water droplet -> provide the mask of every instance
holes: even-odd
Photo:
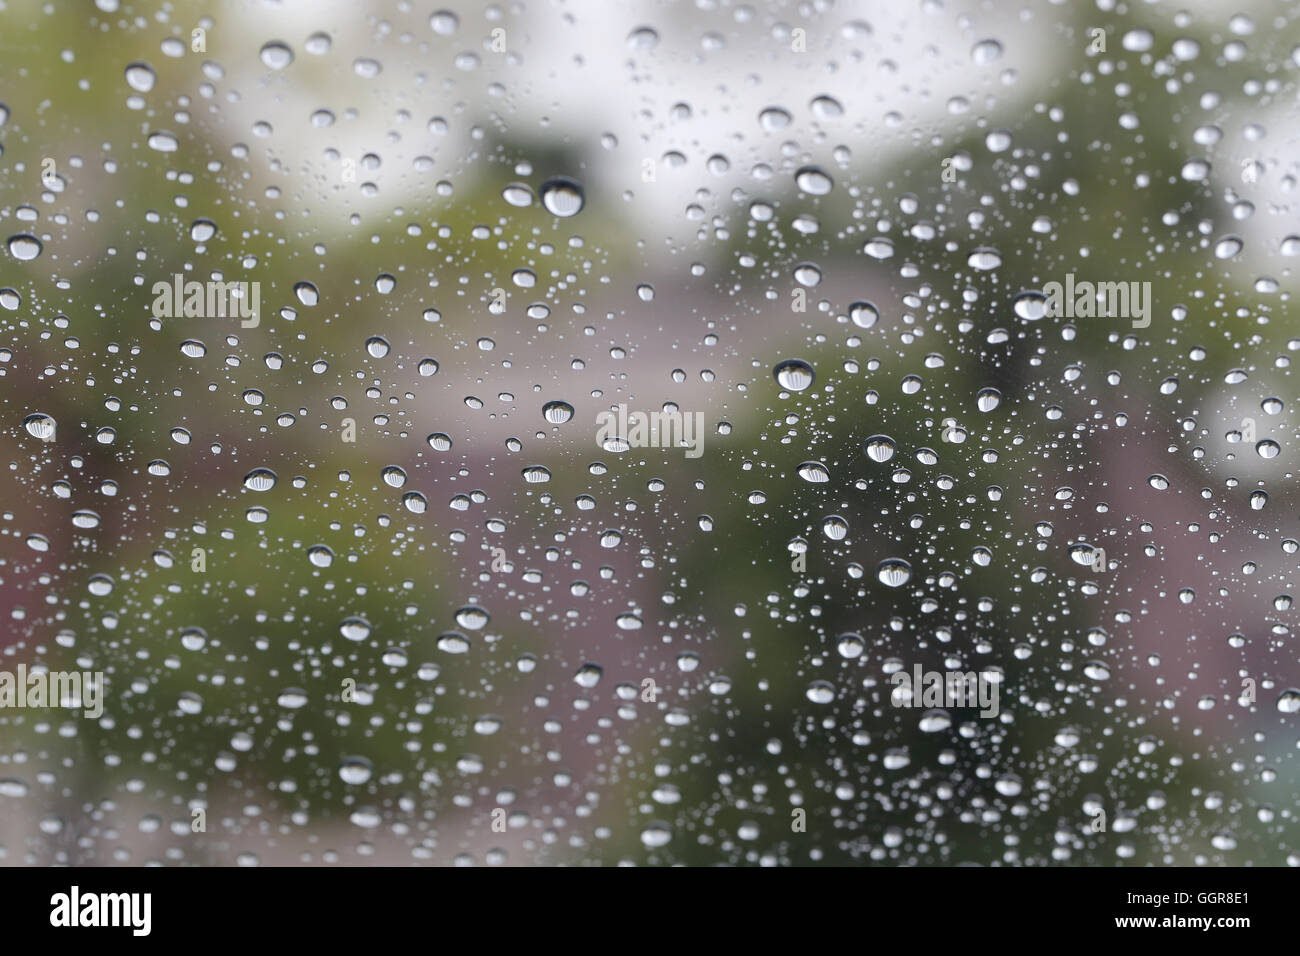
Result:
[[[274,488],[278,480],[276,473],[267,468],[257,468],[247,473],[243,481],[244,487],[251,491],[258,492],[265,492]]]
[[[31,261],[40,256],[43,251],[43,244],[34,236],[25,233],[11,236],[8,240],[7,247],[10,254],[16,259],[23,261]]]
[[[1110,669],[1104,662],[1096,660],[1091,660],[1084,665],[1083,671],[1086,676],[1095,681],[1103,681],[1109,679],[1110,675]]]
[[[868,241],[864,244],[863,251],[869,256],[878,260],[885,260],[893,257],[894,253],[894,245],[892,241],[883,237],[877,237]]]
[[[1079,543],[1069,547],[1069,554],[1071,558],[1076,564],[1086,567],[1091,567],[1099,556],[1097,550],[1091,545],[1087,543]]]
[[[1003,796],[1012,797],[1019,795],[1022,791],[1023,785],[1019,777],[1011,774],[1003,774],[997,778],[994,784],[994,788]]]
[[[25,417],[22,422],[23,427],[31,436],[43,441],[50,441],[56,438],[56,422],[54,418],[42,413],[33,413]]]
[[[1036,321],[1046,316],[1047,306],[1047,298],[1043,293],[1036,291],[1026,291],[1019,294],[1013,302],[1013,310],[1018,317],[1027,321]]]
[[[293,52],[287,44],[279,40],[266,42],[261,48],[259,55],[264,65],[273,70],[282,70],[292,63],[294,58]]]
[[[853,302],[849,307],[849,316],[854,325],[860,328],[867,329],[873,327],[879,319],[879,312],[875,305],[868,301]]]
[[[777,364],[773,369],[774,378],[783,389],[794,392],[804,391],[814,383],[815,375],[812,365],[800,359],[788,359]]]
[[[810,683],[806,691],[806,698],[814,703],[825,705],[833,702],[835,698],[834,685],[821,679]]]
[[[912,567],[907,561],[897,558],[889,558],[880,562],[877,568],[877,577],[879,581],[887,586],[896,588],[905,585],[910,581],[912,573]]]
[[[818,167],[814,166],[803,166],[795,173],[795,180],[798,188],[809,195],[820,196],[830,193],[833,188],[833,180],[828,174]]]
[[[859,657],[865,652],[866,646],[864,641],[858,633],[846,633],[839,636],[837,643],[837,649],[840,655],[847,659],[854,659]]]
[[[1215,256],[1220,259],[1226,259],[1231,258],[1241,252],[1244,246],[1243,242],[1239,237],[1232,235],[1228,235],[1218,240],[1215,245],[1214,250]]]
[[[565,218],[574,216],[581,212],[585,204],[585,194],[581,185],[568,177],[555,177],[543,183],[540,190],[542,204],[550,213],[558,217]]]
[[[166,131],[154,131],[147,137],[147,145],[155,151],[167,153],[174,152],[179,149],[179,142],[175,135]]]
[[[205,242],[213,238],[217,232],[217,226],[211,219],[201,218],[196,220],[192,223],[190,231],[192,240],[196,242]]]
[[[471,648],[470,639],[464,634],[452,631],[442,634],[437,638],[436,647],[442,652],[451,654],[460,655],[468,653]]]
[[[287,709],[299,709],[306,705],[309,699],[306,692],[299,688],[290,687],[281,692],[277,698],[278,705]]]
[[[1003,49],[999,41],[990,38],[979,41],[971,49],[971,60],[978,65],[987,65],[996,61],[1002,57]]]
[[[813,98],[810,103],[810,110],[817,119],[824,120],[837,118],[843,115],[844,111],[839,101],[828,95],[823,94]]]
[[[1150,50],[1154,43],[1154,36],[1150,31],[1143,29],[1134,29],[1125,33],[1121,41],[1124,49],[1133,52],[1145,52]]]
[[[350,785],[363,785],[371,779],[373,772],[372,762],[362,756],[349,756],[341,759],[338,771],[340,779]]]
[[[814,483],[823,483],[829,481],[830,477],[829,471],[822,462],[814,461],[805,461],[797,467],[797,474],[806,481]]]
[[[342,636],[350,641],[359,642],[369,637],[372,631],[371,624],[363,617],[350,617],[341,622],[339,629]]]
[[[796,282],[800,285],[809,288],[817,286],[822,281],[822,271],[813,263],[800,263],[794,268],[793,275]]]
[[[653,49],[659,41],[659,34],[649,26],[641,26],[632,30],[627,37],[627,44],[630,49],[636,51],[647,51]]]
[[[557,400],[545,403],[542,409],[543,416],[548,423],[555,424],[563,424],[571,420],[574,414],[574,407],[566,402]]]
[[[849,524],[844,518],[838,515],[831,515],[824,518],[822,524],[823,533],[829,540],[840,541],[846,538],[849,532]]]
[[[300,303],[306,306],[316,306],[319,300],[319,292],[317,288],[313,283],[306,281],[300,281],[293,286],[293,290]]]
[[[137,61],[129,64],[125,69],[125,78],[128,85],[134,90],[141,92],[148,92],[153,89],[157,78],[154,69],[147,63]]]
[[[468,630],[482,630],[489,622],[490,616],[484,608],[476,605],[468,605],[456,610],[455,617],[458,625]]]
[[[532,205],[534,198],[533,192],[527,185],[520,183],[510,183],[503,189],[502,195],[506,202],[512,206],[523,208]]]
[[[457,31],[459,24],[459,19],[456,13],[446,10],[441,10],[432,14],[429,21],[431,29],[440,36],[449,36]]]
[[[666,845],[672,840],[672,831],[667,824],[659,823],[654,823],[644,829],[641,833],[640,838],[643,845],[650,849],[656,849]]]
[[[893,439],[885,435],[873,435],[864,442],[862,447],[867,456],[877,463],[883,463],[888,461],[895,455],[896,445]]]

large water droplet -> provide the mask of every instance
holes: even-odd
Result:
[[[42,441],[53,441],[56,436],[56,422],[54,418],[42,413],[34,413],[25,417],[22,422],[24,429],[32,436]]]
[[[896,444],[893,439],[885,435],[873,435],[864,442],[862,447],[867,456],[877,463],[883,463],[889,461],[895,454]]]
[[[9,253],[15,258],[22,261],[31,261],[40,256],[43,250],[43,245],[36,237],[29,234],[21,233],[9,237],[7,245]]]
[[[546,421],[552,424],[563,424],[571,420],[574,414],[574,407],[566,402],[557,400],[545,403],[541,411]]]
[[[540,190],[542,204],[553,215],[563,218],[571,217],[581,212],[585,204],[585,194],[582,186],[574,180],[566,177],[555,177],[543,183]]]
[[[879,581],[887,586],[896,588],[907,584],[912,575],[912,568],[909,562],[899,558],[889,558],[880,562],[877,568],[877,577]]]
[[[865,329],[873,327],[879,319],[879,312],[875,305],[868,301],[861,301],[850,304],[848,313],[851,320],[855,326]]]
[[[255,492],[265,492],[274,488],[278,480],[276,473],[268,468],[256,468],[249,472],[243,480],[244,487]]]
[[[774,377],[778,384],[784,389],[795,392],[802,391],[810,387],[815,379],[815,373],[811,364],[799,359],[788,359],[777,364],[773,370]]]
[[[804,166],[795,173],[795,181],[800,190],[810,195],[820,196],[828,194],[833,188],[833,180],[828,174],[818,167],[814,166]]]
[[[653,49],[659,41],[659,34],[649,26],[641,26],[632,30],[627,37],[627,46],[634,51],[647,51]]]
[[[174,152],[179,149],[179,142],[175,135],[169,132],[160,130],[150,133],[147,139],[147,145],[155,151],[167,153]]]
[[[259,54],[261,60],[269,69],[282,70],[293,62],[294,54],[290,47],[284,42],[276,40],[265,43],[261,48]]]
[[[822,462],[814,461],[807,461],[800,464],[797,468],[797,474],[806,481],[813,483],[823,483],[829,481],[830,475],[828,470]]]
[[[153,89],[157,79],[155,71],[149,64],[137,61],[129,64],[125,69],[125,78],[128,85],[134,90],[141,92],[148,92]]]

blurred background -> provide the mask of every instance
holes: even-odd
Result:
[[[0,609],[2,666],[103,672],[106,706],[97,721],[69,708],[0,708],[0,856],[6,864],[1297,865],[1297,747],[1295,380],[1300,7],[1288,3],[580,2],[426,5],[403,2],[42,3],[0,2]],[[918,666],[997,678],[1000,713],[896,707],[888,674]],[[598,444],[596,415],[617,405],[704,415],[703,451]],[[1041,291],[1070,273],[1079,281],[1151,283],[1152,319],[1044,316]],[[154,283],[259,282],[260,320],[154,315]]]

